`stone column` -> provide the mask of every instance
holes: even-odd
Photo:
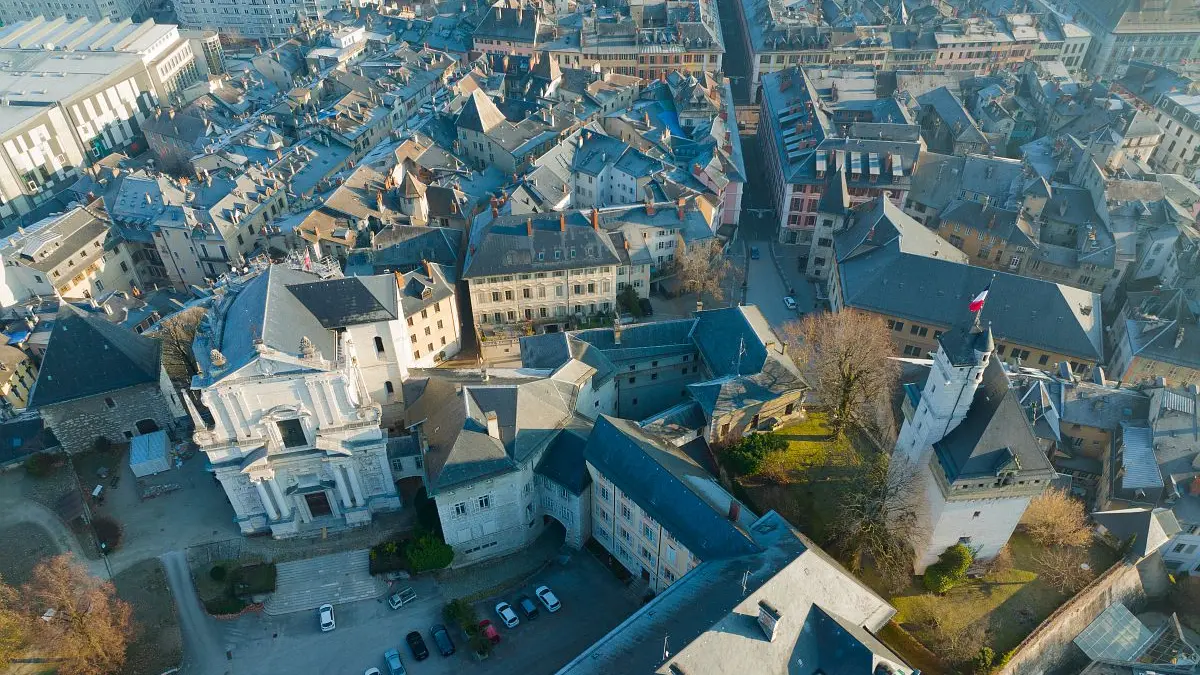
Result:
[[[366,505],[356,468],[352,465],[347,465],[345,468],[348,475],[356,504],[361,507]]]
[[[283,492],[276,478],[272,477],[269,481],[270,487],[277,499],[282,516],[287,519],[291,514],[291,509],[287,497]]]
[[[266,486],[262,480],[253,481],[260,498],[266,510],[270,520],[274,521],[279,519],[279,515],[271,499]]]
[[[339,465],[333,465],[333,472],[339,493],[342,501],[345,508],[350,508],[352,505],[349,493],[346,484],[346,480]]]

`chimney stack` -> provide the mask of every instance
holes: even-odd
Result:
[[[560,226],[560,232],[566,232],[566,216],[565,212],[560,212],[559,224]]]
[[[486,423],[489,436],[497,440],[501,440],[497,414],[493,411],[487,411],[485,414]]]
[[[680,197],[677,201],[677,214],[678,220],[682,222],[684,219],[685,205],[686,203],[684,198]]]
[[[600,228],[599,223],[599,212],[597,208],[593,207],[591,217],[591,223],[594,230],[599,231]]]
[[[526,230],[527,236],[532,237],[533,233],[533,222],[531,217],[528,217],[526,224]]]
[[[433,278],[433,271],[432,264],[428,261],[423,259],[422,264],[424,268],[426,276]]]
[[[652,216],[656,215],[656,209],[654,204],[652,200],[648,198],[645,203],[645,208],[647,215]]]

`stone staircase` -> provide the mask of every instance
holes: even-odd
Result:
[[[276,590],[264,605],[264,613],[268,615],[279,615],[308,610],[314,610],[324,603],[339,604],[380,597],[387,591],[387,584],[369,575],[369,550],[356,550],[297,561],[277,564]]]

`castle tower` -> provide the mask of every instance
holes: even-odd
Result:
[[[949,331],[938,338],[939,347],[929,374],[913,414],[905,419],[896,443],[893,461],[902,460],[906,463],[919,461],[927,448],[957,427],[965,417],[983,377],[984,372],[995,350],[995,344],[990,326],[983,328],[976,323],[970,330],[957,329]]]

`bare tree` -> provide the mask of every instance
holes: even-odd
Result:
[[[732,280],[736,283],[740,281],[741,273],[725,256],[722,245],[716,240],[705,242],[697,242],[677,251],[675,261],[676,278],[684,292],[710,296],[717,301],[724,300],[726,282]]]
[[[1089,583],[1095,577],[1095,571],[1088,566],[1089,559],[1086,549],[1080,547],[1062,546],[1052,546],[1036,553],[1032,558],[1039,568],[1040,578],[1052,587],[1063,593],[1075,593]]]
[[[51,621],[35,621],[35,640],[42,650],[59,664],[58,671],[86,675],[105,675],[119,671],[125,663],[127,643],[132,631],[132,611],[130,605],[117,597],[114,585],[94,577],[69,555],[60,555],[39,563],[33,572],[32,579],[24,588],[24,594],[31,615],[52,609],[56,612]]]
[[[197,328],[208,310],[202,307],[192,307],[172,315],[161,321],[158,328],[151,335],[158,338],[161,342],[163,358],[163,365],[172,381],[187,382],[196,371],[196,362],[192,352],[192,346]]]
[[[5,669],[16,658],[23,654],[28,644],[29,633],[28,628],[29,623],[28,617],[22,610],[17,590],[6,584],[0,578],[0,669]]]
[[[829,425],[835,435],[842,435],[851,425],[858,424],[873,428],[888,438],[892,431],[891,398],[899,380],[899,365],[890,358],[894,350],[889,331],[881,318],[861,311],[847,309],[836,313],[815,313],[805,316],[801,321],[788,323],[782,329],[784,337],[792,349],[794,358],[806,369],[813,389],[829,413]]]
[[[914,497],[918,492],[917,475],[912,466],[890,471],[888,456],[881,453],[857,467],[843,482],[844,487],[838,496],[831,531],[833,547],[853,571],[861,571],[869,562],[889,587],[899,588],[906,584],[911,576],[914,553],[913,543],[921,535],[918,503]]]
[[[1045,547],[1075,547],[1087,545],[1093,539],[1083,502],[1070,496],[1064,490],[1052,489],[1032,499],[1022,518],[1021,523],[1034,541]]]

